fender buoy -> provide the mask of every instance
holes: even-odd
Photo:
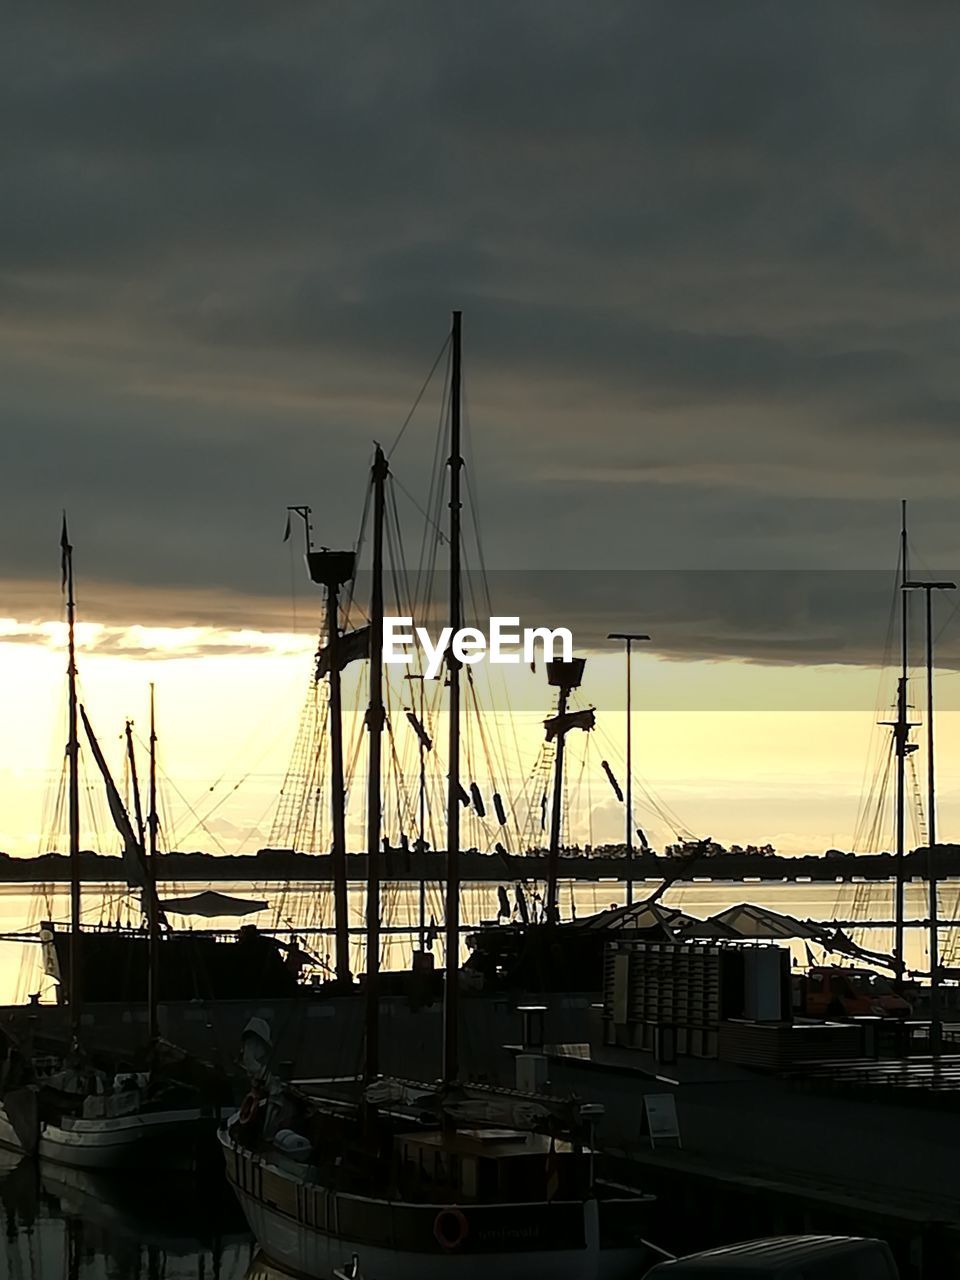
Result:
[[[469,1225],[465,1216],[457,1206],[452,1206],[439,1211],[432,1226],[436,1240],[444,1250],[452,1251],[458,1248],[469,1234]]]
[[[240,1123],[244,1125],[248,1124],[253,1118],[255,1114],[259,1100],[258,1096],[254,1091],[250,1091],[245,1097],[241,1105],[238,1118]]]

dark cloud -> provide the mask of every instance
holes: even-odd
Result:
[[[960,17],[950,5],[808,5],[789,11],[757,3],[562,3],[549,5],[213,5],[125,15],[100,4],[23,9],[9,18],[0,63],[0,149],[6,189],[0,208],[0,475],[0,576],[10,588],[0,614],[54,616],[59,508],[68,506],[81,576],[100,583],[101,614],[249,625],[290,614],[290,562],[278,539],[286,503],[311,501],[318,540],[348,544],[356,534],[372,438],[391,442],[442,342],[452,305],[464,308],[471,459],[489,565],[558,568],[884,568],[895,559],[899,496],[914,499],[916,539],[931,563],[957,563],[953,484],[958,464],[960,181],[954,161],[960,125],[955,83]],[[709,609],[673,603],[701,636],[665,641],[670,649],[804,660],[843,645],[843,634],[782,646],[763,602],[750,596],[714,646]],[[403,486],[425,503],[438,407],[437,383],[392,461]],[[23,613],[46,578],[52,585],[50,612]],[[418,512],[400,497],[412,546]]]

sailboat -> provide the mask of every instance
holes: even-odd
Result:
[[[489,924],[469,933],[466,940],[470,953],[464,969],[482,983],[481,990],[489,992],[584,993],[595,995],[603,988],[605,946],[612,941],[622,941],[626,932],[636,940],[673,941],[676,933],[672,916],[659,905],[660,898],[673,885],[688,876],[709,848],[710,840],[690,840],[668,877],[641,901],[633,902],[632,881],[627,877],[627,905],[571,920],[560,919],[559,892],[564,811],[565,742],[569,733],[594,730],[596,719],[595,708],[569,709],[570,693],[581,685],[586,663],[584,657],[546,663],[548,684],[559,691],[555,713],[543,722],[547,742],[555,742],[549,845],[544,907],[541,920],[531,919],[518,886],[518,902],[522,920],[511,922],[508,909],[503,912],[509,922]],[[624,798],[606,761],[603,766],[621,802]],[[543,807],[546,818],[546,796],[544,791]]]
[[[342,735],[340,728],[340,668],[351,637],[340,637],[337,621],[340,586],[352,576],[353,554],[313,550],[309,537],[308,508],[291,508],[303,515],[308,531],[306,560],[313,580],[326,587],[328,632],[323,657],[329,684],[332,714],[330,791],[333,820],[333,891],[336,926],[336,967],[332,980],[302,982],[296,962],[299,950],[296,938],[289,943],[260,932],[254,924],[243,925],[235,935],[223,936],[223,931],[163,929],[162,946],[164,963],[159,974],[154,963],[160,931],[151,926],[147,935],[137,930],[107,929],[86,935],[79,954],[69,934],[46,921],[40,926],[46,972],[58,983],[58,994],[72,990],[74,965],[82,965],[80,980],[86,1003],[139,1001],[149,976],[158,984],[157,998],[167,1004],[200,1000],[209,1002],[238,1001],[260,1002],[305,998],[343,997],[358,993],[349,970],[349,928],[347,860],[344,808],[345,790]],[[144,829],[137,837],[86,720],[91,747],[104,780],[110,811],[123,842],[123,863],[128,887],[144,892]],[[252,904],[217,894],[218,914],[243,914]],[[148,824],[152,867],[156,866],[157,816],[154,804]],[[205,913],[195,898],[167,904],[180,913]],[[151,786],[155,789],[155,734],[151,723]],[[136,776],[131,743],[128,751],[134,780]],[[160,916],[160,905],[153,894],[154,916]]]
[[[156,1034],[156,1005],[161,1001],[283,998],[297,993],[296,977],[283,957],[280,945],[251,926],[243,926],[237,935],[225,939],[212,932],[172,930],[165,917],[165,909],[192,909],[193,901],[160,903],[156,886],[159,821],[157,810],[156,731],[153,688],[151,684],[150,705],[150,738],[149,813],[143,818],[130,722],[126,725],[127,751],[136,817],[136,829],[118,791],[84,708],[78,708],[92,754],[103,779],[110,814],[122,841],[122,868],[128,889],[140,895],[147,930],[110,928],[85,933],[79,953],[74,946],[72,928],[66,931],[47,920],[40,924],[45,973],[55,981],[58,1000],[72,997],[74,964],[80,965],[78,980],[85,1004],[141,1002],[148,988],[152,1036]],[[252,905],[221,895],[217,905],[223,913]],[[164,963],[161,968],[157,962],[162,947]]]
[[[248,1028],[244,1053],[254,1085],[242,1108],[219,1132],[228,1176],[266,1260],[307,1277],[334,1277],[361,1248],[364,1272],[381,1280],[429,1280],[455,1269],[460,1277],[488,1277],[494,1270],[543,1277],[636,1276],[656,1259],[642,1235],[653,1198],[604,1184],[596,1172],[592,1130],[602,1109],[577,1102],[466,1085],[460,1079],[459,946],[460,671],[456,660],[449,660],[446,939],[441,1080],[433,1085],[379,1078],[379,1002],[380,902],[378,860],[381,827],[380,740],[384,724],[382,660],[384,483],[388,470],[387,459],[378,445],[372,469],[374,508],[369,707],[367,956],[365,1064],[361,1088],[291,1087],[271,1074],[269,1029],[256,1019]],[[453,312],[449,473],[450,619],[455,631],[463,623],[460,586],[461,447],[460,426],[461,314]]]
[[[68,675],[69,848],[71,883],[69,1002],[71,1041],[65,1054],[51,1044],[45,1053],[37,1037],[22,1042],[7,1028],[0,1049],[0,1144],[60,1163],[85,1169],[149,1163],[152,1168],[193,1167],[212,1138],[226,1103],[226,1080],[214,1069],[192,1059],[158,1038],[156,1016],[160,913],[155,883],[141,842],[137,840],[77,693],[73,552],[64,515],[61,538],[63,586],[67,594]],[[94,1052],[86,1042],[83,1013],[81,896],[79,794],[79,721],[83,722],[93,754],[104,777],[110,809],[124,840],[124,856],[132,879],[141,887],[147,920],[151,962],[148,989],[149,1020],[147,1044],[123,1060]],[[151,781],[149,825],[153,852],[156,841],[155,733],[151,695]]]

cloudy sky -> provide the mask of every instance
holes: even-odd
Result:
[[[318,540],[348,545],[355,537],[372,439],[392,442],[444,340],[453,306],[464,310],[467,417],[487,562],[493,569],[702,571],[682,589],[631,577],[623,624],[651,630],[658,655],[687,659],[698,690],[720,656],[793,664],[775,695],[753,686],[753,700],[818,706],[825,663],[875,665],[883,658],[901,497],[909,498],[918,567],[948,573],[960,560],[956,510],[960,243],[959,108],[955,87],[960,18],[952,4],[566,3],[264,5],[234,2],[127,12],[106,4],[27,6],[7,15],[0,67],[3,199],[0,203],[0,613],[10,642],[1,645],[6,700],[2,845],[27,852],[38,826],[36,792],[56,726],[59,510],[68,508],[85,619],[110,629],[88,635],[108,717],[149,678],[145,655],[207,651],[201,677],[186,656],[163,665],[176,718],[199,706],[208,725],[228,720],[242,660],[245,696],[269,715],[280,682],[297,689],[311,625],[306,585],[293,618],[289,554],[279,541],[286,504],[311,502]],[[876,683],[874,671],[851,738],[849,787],[817,817],[783,785],[783,820],[755,822],[815,843],[852,827]],[[392,462],[398,481],[421,496],[433,452],[436,403],[414,420]],[[832,577],[810,623],[809,592],[773,591],[759,571],[877,571]],[[711,755],[677,750],[659,779],[667,790],[702,784]],[[824,720],[790,737],[814,785]],[[734,731],[742,774],[753,771],[747,732]],[[218,760],[226,743],[208,728],[202,752]],[[197,741],[198,727],[179,721],[174,744]],[[950,667],[960,658],[947,625],[942,650]],[[273,721],[295,723],[300,694]],[[799,769],[784,746],[778,779]]]

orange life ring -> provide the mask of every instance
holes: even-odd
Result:
[[[244,1125],[248,1124],[254,1117],[259,1101],[259,1097],[255,1091],[251,1091],[245,1097],[240,1108],[238,1118],[240,1123]]]
[[[450,1251],[457,1249],[469,1235],[469,1224],[465,1216],[459,1208],[455,1206],[439,1210],[433,1225],[435,1238],[443,1249]],[[444,1226],[448,1219],[452,1221],[456,1234],[451,1234]]]

